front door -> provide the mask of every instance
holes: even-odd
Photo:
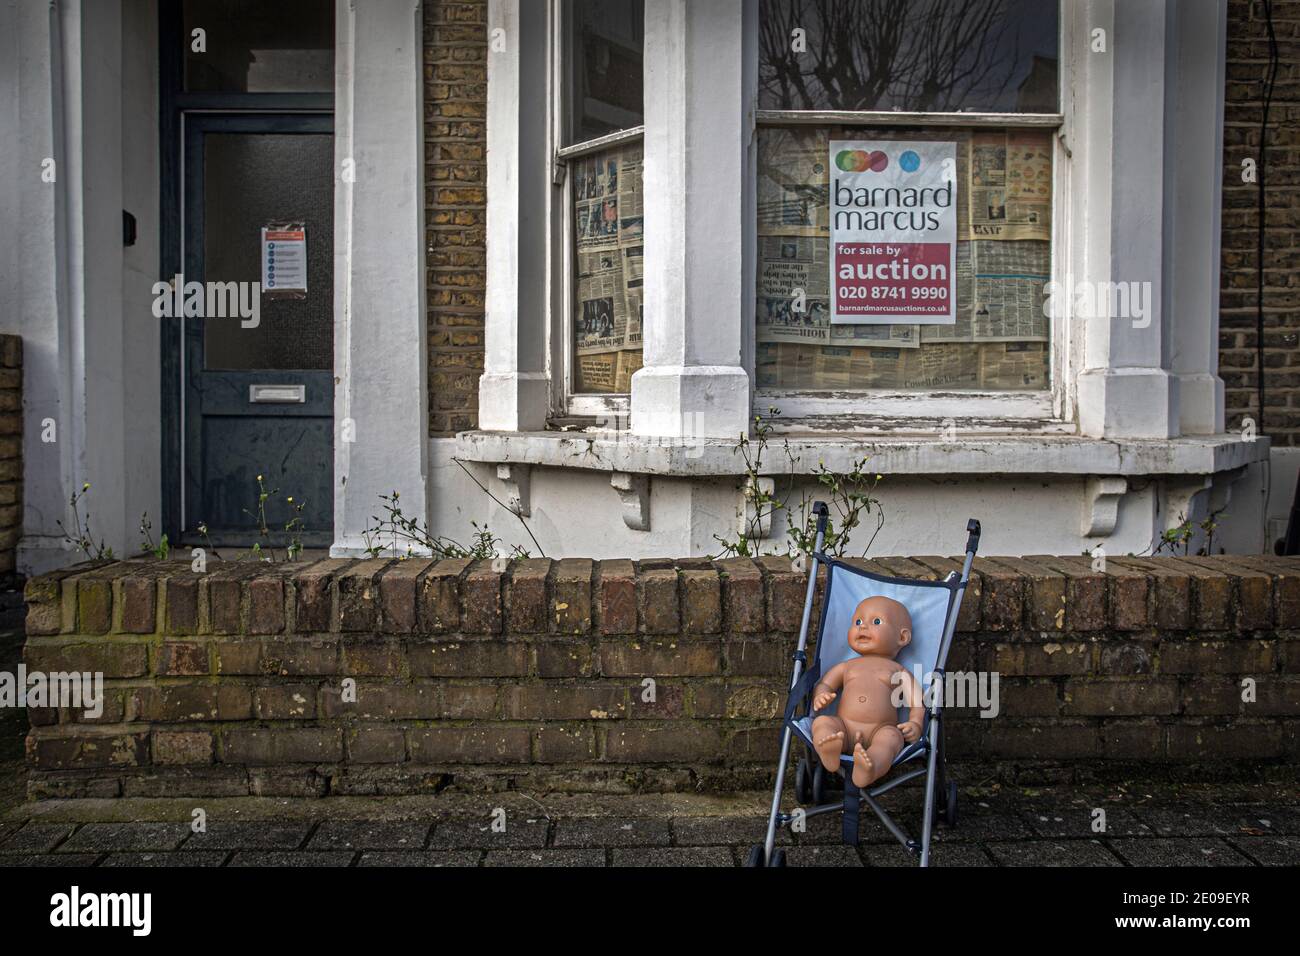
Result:
[[[181,504],[183,541],[200,543],[202,526],[213,544],[249,545],[264,524],[273,532],[270,543],[288,544],[285,523],[297,516],[304,531],[296,537],[307,547],[327,547],[332,539],[333,403],[333,117],[319,113],[189,113],[184,121],[183,180],[183,274],[187,289],[196,281],[204,290],[206,304],[243,303],[243,311],[207,306],[205,315],[185,317],[182,348],[183,498]],[[276,233],[296,240],[276,257]],[[259,511],[260,489],[273,493]],[[305,232],[305,264],[297,236]]]

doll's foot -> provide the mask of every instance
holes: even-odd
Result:
[[[844,731],[838,731],[829,734],[814,742],[814,748],[818,753],[824,768],[831,772],[835,772],[839,770],[840,757],[843,752]]]
[[[854,759],[851,777],[854,785],[859,788],[865,787],[872,783],[876,778],[874,763],[860,741],[854,747]]]

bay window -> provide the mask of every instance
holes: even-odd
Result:
[[[1054,332],[1043,297],[1052,273],[1060,112],[1057,75],[1059,25],[1056,4],[1021,0],[916,0],[907,4],[877,0],[761,0],[759,16],[754,345],[754,367],[759,407],[775,404],[793,418],[843,414],[846,430],[869,423],[861,415],[1052,419],[1054,388],[1061,388],[1064,351],[1052,349]],[[833,190],[848,206],[835,212]],[[918,405],[917,393],[936,399]]]

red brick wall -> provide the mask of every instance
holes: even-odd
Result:
[[[32,796],[407,793],[438,789],[721,790],[770,786],[806,580],[784,560],[770,559],[627,561],[525,559],[498,573],[490,561],[340,560],[256,567],[237,561],[196,575],[185,561],[85,565],[29,581],[25,661],[29,670],[100,670],[106,677],[105,713],[94,722],[79,712],[29,708],[28,757]],[[973,710],[949,710],[949,756],[985,778],[1026,784],[1167,773],[1195,778],[1267,774],[1300,754],[1300,558],[1111,559],[1104,574],[1093,572],[1086,557],[979,560],[960,617],[949,669],[999,673],[1001,714],[980,720]],[[864,562],[876,573],[939,578],[958,565],[941,557]],[[1256,681],[1255,701],[1241,700],[1246,676]],[[652,703],[642,696],[647,678],[656,684]],[[342,696],[348,679],[355,681],[355,702]]]
[[[1237,430],[1246,414],[1259,421],[1257,398],[1256,315],[1258,185],[1242,182],[1242,159],[1259,161],[1262,78],[1266,75],[1268,44],[1262,4],[1256,0],[1229,0],[1224,147],[1224,179],[1220,321],[1220,373],[1224,379],[1228,429]],[[1265,401],[1263,428],[1277,446],[1300,445],[1300,74],[1300,0],[1273,0],[1274,24],[1281,59],[1270,114],[1267,162],[1264,367]]]
[[[424,5],[424,82],[425,108],[427,283],[430,435],[446,435],[477,427],[478,380],[483,368],[485,265],[486,35],[487,0],[428,0]]]

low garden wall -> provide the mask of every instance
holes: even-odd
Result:
[[[431,792],[446,788],[623,791],[722,790],[770,786],[805,583],[785,559],[549,561],[406,560],[334,560],[280,565],[213,561],[202,575],[185,562],[132,561],[81,566],[29,580],[25,665],[30,672],[99,672],[105,677],[102,712],[29,706],[29,792],[32,797],[384,794]],[[949,669],[997,673],[998,716],[982,719],[972,708],[949,711],[950,759],[987,779],[1048,783],[1118,774],[1170,773],[1187,777],[1288,774],[1300,749],[1300,558],[1110,559],[1101,573],[1084,557],[979,559],[961,616]],[[922,557],[861,562],[879,573],[938,578],[960,565],[957,559]]]

